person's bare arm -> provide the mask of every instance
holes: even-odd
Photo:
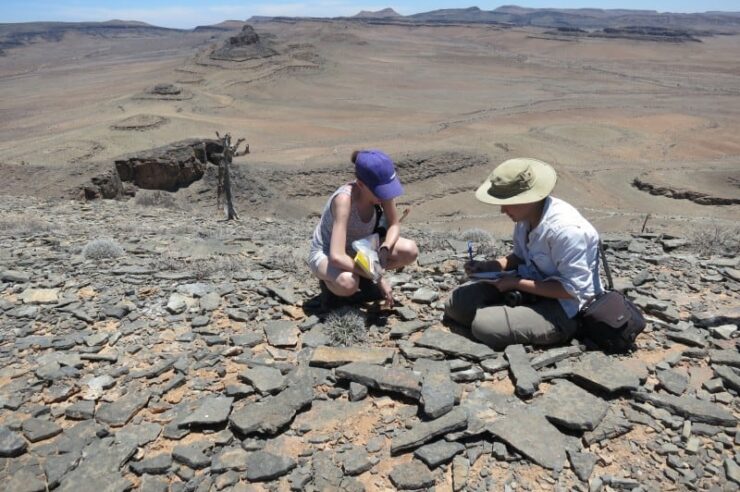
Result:
[[[333,219],[330,247],[329,261],[330,265],[344,271],[355,271],[355,267],[354,260],[347,254],[345,250],[347,226],[349,218],[351,203],[351,196],[341,193],[332,200],[332,209]]]
[[[384,241],[380,246],[382,247],[386,247],[391,250],[400,236],[400,219],[395,204],[395,200],[391,199],[392,200],[383,201],[382,204],[383,213],[386,215],[386,219],[388,226]]]

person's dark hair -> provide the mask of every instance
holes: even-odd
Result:
[[[354,164],[356,164],[357,157],[358,155],[361,151],[357,150],[354,150],[351,156],[351,162]]]

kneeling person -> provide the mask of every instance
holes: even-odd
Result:
[[[464,284],[454,290],[446,303],[445,314],[447,318],[470,328],[474,337],[498,350],[512,344],[549,345],[568,341],[575,333],[577,326],[576,316],[588,300],[602,292],[598,271],[598,232],[572,205],[550,195],[557,181],[555,169],[540,160],[522,158],[509,160],[499,165],[476,191],[476,198],[485,203],[501,206],[501,211],[514,221],[513,250],[508,256],[489,261],[471,261],[465,264],[466,273],[475,277],[475,273],[511,271],[511,275]],[[513,306],[505,305],[505,294],[517,290],[529,303]]]
[[[400,221],[394,199],[403,194],[404,190],[396,174],[393,162],[385,153],[375,150],[363,150],[352,153],[356,180],[339,187],[329,198],[324,208],[319,222],[314,231],[308,263],[313,274],[323,282],[328,290],[339,297],[347,297],[356,293],[360,287],[360,279],[367,276],[355,263],[351,245],[353,241],[366,237],[374,232],[378,221],[376,205],[386,217],[387,229],[378,250],[381,267],[386,270],[400,268],[415,261],[418,255],[418,249],[414,241],[400,237]],[[391,287],[387,279],[380,277],[378,287],[388,306],[393,304]]]

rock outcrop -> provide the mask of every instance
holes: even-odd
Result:
[[[187,186],[203,177],[209,161],[216,163],[210,159],[213,154],[221,152],[221,146],[218,141],[207,139],[202,140],[194,139],[189,139],[126,157],[115,160],[116,169],[121,181],[130,182],[140,188],[173,191]]]
[[[247,24],[243,26],[242,30],[238,35],[230,37],[224,42],[222,46],[213,51],[210,56],[213,60],[241,61],[245,61],[258,58],[265,58],[278,54],[275,50],[267,46],[261,39],[252,26]]]

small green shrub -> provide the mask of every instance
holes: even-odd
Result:
[[[89,242],[85,245],[82,251],[83,256],[88,259],[97,259],[95,260],[120,257],[124,254],[124,250],[118,243],[111,239],[103,238],[99,239],[96,239]]]
[[[350,306],[346,306],[333,311],[329,314],[324,322],[325,331],[330,338],[332,346],[343,346],[347,347],[364,344],[367,340],[367,330],[365,326],[365,320],[361,311]]]

